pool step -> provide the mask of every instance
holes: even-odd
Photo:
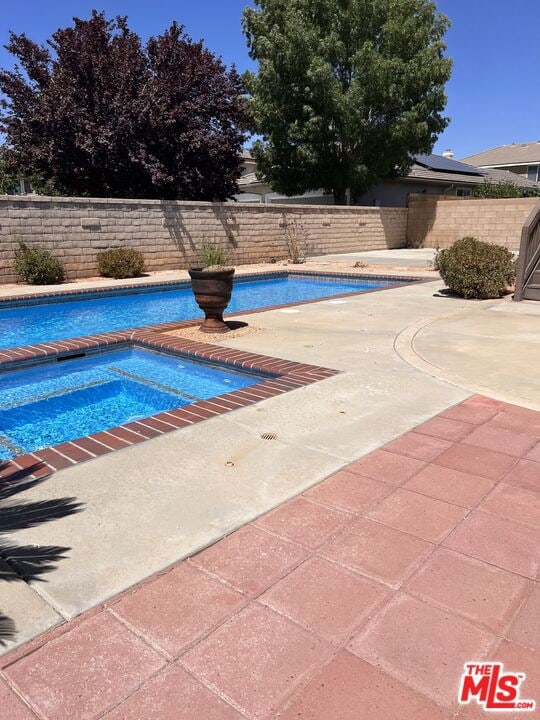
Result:
[[[103,378],[103,380],[98,380],[75,386],[63,388],[46,394],[30,397],[8,403],[0,406],[1,411],[37,402],[64,395],[73,392],[101,385],[110,381]]]
[[[203,400],[204,398],[192,395],[158,382],[121,369],[110,366],[108,370],[132,380],[154,387],[160,390],[180,396],[193,402],[197,402]]]

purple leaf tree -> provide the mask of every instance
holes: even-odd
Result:
[[[177,23],[144,45],[139,36],[129,29],[125,16],[110,20],[94,10],[89,20],[74,18],[73,26],[57,30],[43,47],[23,35],[11,34],[7,48],[18,62],[14,70],[0,70],[0,92],[4,95],[0,109],[0,129],[7,136],[2,155],[6,171],[41,180],[44,191],[55,195],[202,200],[221,201],[235,194],[240,173],[240,154],[249,122],[242,82],[234,67],[229,69],[200,42],[193,42]]]

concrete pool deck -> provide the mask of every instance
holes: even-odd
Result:
[[[331,254],[323,256],[314,256],[309,258],[310,262],[319,263],[324,265],[337,262],[364,263],[368,265],[393,267],[397,269],[405,267],[417,270],[428,270],[432,269],[437,250],[425,248],[401,248],[390,250],[376,250],[337,254]]]

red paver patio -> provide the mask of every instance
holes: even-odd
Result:
[[[456,696],[464,661],[503,661],[511,671],[528,673],[520,694],[540,702],[540,585],[540,414],[476,395],[365,457],[202,552],[0,659],[0,720],[170,720],[473,720],[490,716],[477,706],[460,707]],[[513,720],[517,714],[502,712],[496,716]]]

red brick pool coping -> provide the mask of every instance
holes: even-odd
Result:
[[[70,356],[85,352],[99,352],[116,347],[140,347],[240,370],[263,374],[261,381],[244,389],[223,394],[207,400],[195,402],[186,406],[160,413],[41,450],[19,456],[0,464],[0,479],[31,469],[31,476],[37,479],[56,471],[99,456],[134,445],[162,434],[171,432],[319,381],[337,374],[336,370],[199,342],[163,334],[164,330],[195,325],[201,321],[187,321],[183,323],[170,323],[119,333],[111,333],[27,348],[16,348],[5,358],[0,357],[0,367],[14,367],[23,369],[34,361],[41,361],[58,356]]]
[[[520,696],[540,701],[540,678],[538,673],[540,588],[537,580],[540,550],[540,413],[475,395],[361,459],[190,558],[177,563],[114,598],[0,658],[0,706],[9,720],[52,719],[157,720],[299,720],[473,720],[489,716],[476,706],[460,707],[456,699],[464,661],[502,661],[508,670],[527,674]],[[514,720],[516,712],[497,714]]]

